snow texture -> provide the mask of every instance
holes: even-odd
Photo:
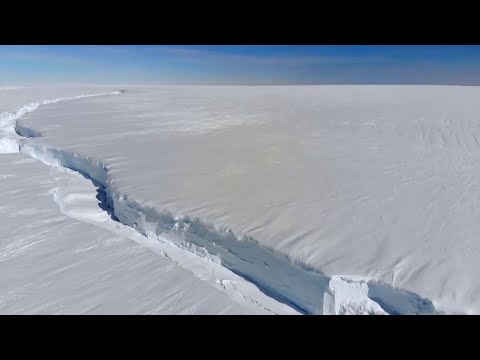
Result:
[[[478,168],[477,116],[480,112],[478,101],[479,89],[474,87],[416,86],[316,86],[312,87],[170,87],[130,88],[125,94],[94,97],[41,105],[33,112],[25,113],[15,126],[20,151],[46,163],[77,171],[98,184],[103,198],[103,211],[113,219],[158,242],[166,240],[181,250],[222,265],[260,289],[273,301],[277,300],[303,313],[354,314],[479,313],[476,259],[480,250],[475,241],[479,226],[474,196],[479,190],[474,181]],[[81,216],[65,202],[57,197],[60,207],[72,217]],[[216,279],[221,289],[233,288],[230,282]]]

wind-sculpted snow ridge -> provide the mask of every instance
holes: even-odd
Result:
[[[161,211],[148,204],[140,203],[117,190],[113,181],[108,175],[109,169],[103,162],[80,154],[33,141],[20,145],[20,151],[50,165],[64,167],[78,172],[100,185],[104,195],[106,205],[115,220],[134,229],[148,238],[167,238],[181,248],[216,261],[226,268],[254,284],[267,295],[292,307],[306,314],[434,314],[436,310],[431,302],[407,291],[395,289],[385,284],[348,276],[337,276],[329,277],[290,260],[281,254],[275,253],[259,245],[257,241],[249,237],[238,238],[232,231],[219,230],[197,218],[185,217],[177,218],[167,211]],[[17,135],[30,137],[37,132],[24,126],[16,126]]]
[[[19,146],[16,140],[8,138],[9,137],[2,137],[4,138],[0,138],[0,154],[4,154],[17,153],[19,152]]]

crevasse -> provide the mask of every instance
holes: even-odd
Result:
[[[61,166],[79,172],[99,185],[105,196],[105,201],[114,218],[125,225],[132,227],[145,236],[154,238],[166,234],[172,235],[179,247],[192,251],[202,248],[210,255],[219,260],[223,266],[253,283],[266,294],[295,308],[306,314],[344,314],[348,313],[363,314],[377,313],[400,314],[429,314],[437,312],[432,303],[413,293],[393,288],[386,284],[343,276],[330,277],[291,261],[285,256],[267,249],[250,237],[239,238],[231,231],[220,231],[200,219],[187,216],[177,218],[167,211],[158,209],[149,205],[140,203],[118,190],[109,175],[108,167],[100,160],[93,159],[83,155],[37,142],[27,142],[22,140],[18,142],[20,151],[50,165]],[[15,121],[23,115],[36,109],[40,105],[64,100],[108,94],[96,94],[42,101],[24,106],[15,112],[3,114],[0,118],[0,123],[3,128],[12,127],[19,136],[29,138],[41,136],[40,133]]]
[[[222,232],[196,218],[186,217],[177,218],[167,211],[161,211],[149,205],[142,204],[117,190],[108,174],[108,168],[103,162],[81,154],[39,143],[34,142],[21,144],[21,151],[49,165],[61,166],[78,172],[99,184],[105,193],[106,204],[110,209],[115,219],[149,237],[156,237],[165,234],[173,235],[177,245],[190,251],[193,245],[205,249],[208,253],[219,259],[223,266],[253,283],[268,295],[293,307],[306,314],[340,313],[352,313],[427,314],[436,312],[431,302],[412,293],[392,288],[384,284],[361,280],[352,281],[346,277],[338,277],[332,278],[292,262],[286,257],[261,246],[254,239],[247,237],[238,238],[232,231]],[[21,136],[30,135],[36,132],[24,126],[16,126],[16,131]],[[365,293],[361,301],[347,298],[360,293]]]

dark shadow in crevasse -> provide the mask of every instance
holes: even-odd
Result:
[[[96,188],[96,192],[97,192],[96,198],[99,202],[98,204],[100,208],[108,214],[112,220],[117,221],[118,221],[117,217],[115,216],[113,206],[108,202],[105,187],[96,181],[94,180],[85,173],[81,171],[77,170],[74,170],[77,172],[85,178],[93,183],[93,184]]]

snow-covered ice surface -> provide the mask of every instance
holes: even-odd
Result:
[[[151,240],[213,264],[229,274],[228,269],[241,276],[236,281],[246,287],[256,285],[264,293],[237,291],[241,298],[246,293],[252,304],[274,304],[277,314],[287,309],[278,300],[305,313],[354,314],[451,313],[480,313],[480,296],[477,235],[480,231],[479,184],[476,179],[480,174],[480,108],[479,87],[430,86],[288,86],[284,87],[130,87],[125,94],[72,99],[42,105],[16,120],[16,132],[28,139],[9,133],[2,148],[6,152],[15,152],[14,137],[24,154],[78,171],[97,183],[104,197],[102,217],[111,212],[117,226],[128,225],[136,235],[143,234]],[[56,200],[63,213],[84,223],[92,223],[92,216],[69,206],[68,197],[59,196]],[[213,275],[218,286],[229,294],[230,282]],[[78,93],[58,97],[71,97],[86,93],[79,89]],[[188,270],[188,263],[179,266]]]

